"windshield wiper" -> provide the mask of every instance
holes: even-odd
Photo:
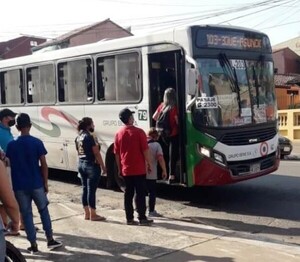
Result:
[[[219,58],[220,63],[226,74],[227,74],[230,81],[232,85],[235,89],[233,89],[231,90],[237,94],[237,96],[239,111],[239,116],[241,116],[241,103],[240,88],[238,82],[237,76],[235,68],[232,68],[232,67],[225,53],[220,53]]]
[[[254,65],[252,65],[253,77],[254,83],[256,94],[256,98],[257,108],[259,108],[259,87],[258,80],[256,72]]]

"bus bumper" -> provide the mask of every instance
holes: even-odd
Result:
[[[252,174],[240,175],[234,175],[231,169],[225,166],[221,166],[208,158],[204,158],[195,166],[193,176],[194,181],[194,185],[199,186],[212,186],[229,184],[238,182],[254,178],[272,173],[278,169],[280,160],[277,155],[274,159],[274,164],[270,167],[262,170],[258,172]]]

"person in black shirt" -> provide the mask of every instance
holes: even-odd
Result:
[[[82,195],[82,203],[85,211],[84,217],[86,220],[97,221],[104,221],[105,217],[96,214],[96,192],[100,178],[101,174],[101,168],[103,173],[106,173],[106,168],[100,153],[100,145],[97,140],[92,134],[95,127],[92,118],[84,117],[79,122],[77,127],[78,135],[75,140],[76,149],[78,153],[79,162],[78,165],[78,170],[79,172],[83,190]]]

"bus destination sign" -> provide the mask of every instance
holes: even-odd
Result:
[[[262,39],[255,38],[251,38],[240,36],[223,35],[217,34],[207,34],[207,42],[208,46],[213,47],[211,46],[220,47],[225,47],[237,49],[261,49],[262,47]]]
[[[221,30],[215,29],[198,29],[196,36],[196,46],[199,48],[208,48],[231,49],[243,50],[256,51],[271,51],[271,46],[268,37],[262,34],[256,33],[255,32],[226,30],[225,29]]]

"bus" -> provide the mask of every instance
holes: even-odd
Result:
[[[32,118],[31,134],[42,139],[48,151],[47,160],[50,168],[77,171],[77,153],[73,142],[77,134],[76,127],[78,120],[85,116],[93,117],[96,127],[96,135],[101,145],[101,153],[108,169],[107,178],[107,186],[121,183],[117,176],[113,147],[114,136],[123,124],[118,117],[119,111],[125,107],[135,112],[135,125],[146,131],[155,124],[152,116],[163,97],[164,90],[170,86],[176,90],[179,112],[180,144],[177,174],[180,179],[180,184],[186,187],[224,185],[258,177],[275,171],[279,165],[277,122],[277,107],[274,86],[274,72],[271,45],[267,35],[258,31],[239,27],[208,25],[192,25],[144,36],[133,36],[90,44],[0,61],[0,84],[1,108],[7,107],[16,112],[27,112]]]

